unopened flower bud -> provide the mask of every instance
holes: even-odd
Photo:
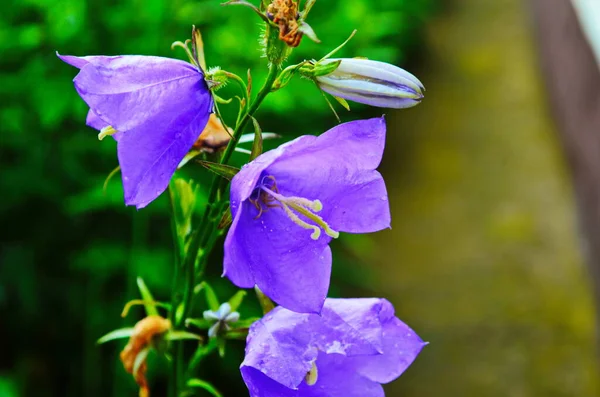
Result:
[[[323,91],[337,97],[377,107],[394,108],[407,108],[417,105],[423,98],[424,86],[414,75],[396,66],[387,63],[357,58],[347,59],[327,59],[315,65],[315,72],[318,68],[323,68],[330,64],[339,63],[338,67],[329,74],[321,75],[317,72],[313,77]]]

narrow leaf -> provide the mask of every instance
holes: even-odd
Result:
[[[237,311],[237,310],[243,301],[244,297],[246,296],[247,292],[243,290],[240,290],[234,294],[229,300],[228,303],[230,304],[231,310],[232,312]]]
[[[171,341],[176,340],[197,340],[202,341],[203,339],[201,336],[190,332],[178,330],[167,332],[166,339]]]
[[[198,293],[202,290],[204,290],[207,303],[210,310],[215,311],[219,309],[220,305],[219,301],[213,289],[207,282],[203,281],[203,282],[196,286],[194,293]]]
[[[132,376],[137,377],[137,374],[139,370],[142,365],[146,360],[147,357],[150,350],[150,348],[146,347],[138,353],[136,357],[134,363]]]
[[[231,212],[229,206],[228,206],[226,210],[223,214],[221,219],[218,224],[218,230],[222,230],[228,227],[232,222],[232,217]]]
[[[234,323],[230,324],[230,326],[233,330],[246,329],[251,328],[249,327],[261,318],[257,317],[252,317],[250,318],[241,320]]]
[[[134,331],[134,327],[127,327],[129,328],[125,328],[114,330],[105,335],[98,339],[96,343],[98,344],[102,344],[107,342],[110,341],[118,339],[128,338],[132,335]]]
[[[238,144],[253,142],[255,134],[254,133],[250,133],[248,134],[243,134],[238,141]],[[269,132],[262,132],[263,141],[266,140],[281,138],[281,135],[275,133]]]
[[[228,1],[220,4],[223,6],[232,5],[242,5],[250,8],[256,12],[266,23],[271,23],[271,22],[257,7],[250,3],[244,0],[230,0]]]
[[[144,304],[147,316],[155,315],[159,315],[158,311],[155,304],[149,302],[154,302],[154,299],[150,291],[145,284],[142,278],[138,277],[137,280],[137,284],[141,295],[144,301],[149,303]]]
[[[212,326],[214,322],[212,321],[207,320],[198,318],[187,318],[185,322],[186,327],[193,326],[200,329],[208,329]]]
[[[239,172],[239,168],[233,167],[228,165],[211,162],[203,160],[197,160],[197,162],[206,168],[218,175],[228,180],[230,180]]]
[[[252,80],[251,71],[249,68],[247,71],[247,95],[249,99],[251,97],[252,85]]]
[[[254,139],[249,160],[252,161],[262,153],[263,147],[262,131],[258,122],[254,117],[250,116],[254,125],[255,133]]]
[[[189,387],[193,387],[202,388],[213,396],[216,397],[222,397],[222,396],[214,386],[207,382],[196,378],[195,378],[188,380],[187,385]]]
[[[339,103],[348,111],[350,111],[350,108],[348,102],[343,98],[335,96],[333,96],[338,102]]]
[[[248,331],[242,331],[236,330],[234,331],[229,331],[224,334],[224,338],[232,340],[245,340],[247,339]]]
[[[192,49],[195,57],[203,71],[207,71],[207,67],[205,59],[204,49],[204,45],[202,37],[200,30],[193,25],[192,34]]]
[[[215,338],[217,342],[217,344],[219,355],[222,359],[225,355],[226,351],[225,352],[226,343],[225,339],[219,338]]]

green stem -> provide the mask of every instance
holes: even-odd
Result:
[[[186,254],[182,261],[183,272],[185,279],[184,295],[181,302],[182,306],[180,314],[178,314],[179,304],[175,289],[173,293],[172,318],[175,330],[181,328],[185,319],[190,312],[194,289],[198,273],[203,273],[209,255],[218,239],[223,234],[216,229],[220,217],[214,215],[222,215],[223,206],[219,205],[220,199],[219,194],[222,184],[221,178],[214,177],[209,195],[208,204],[201,221],[200,227],[193,232]],[[278,74],[278,66],[272,64],[263,86],[234,131],[233,136],[221,158],[220,163],[227,164],[244,129],[265,98],[269,94]],[[172,386],[170,393],[171,397],[176,397],[179,387],[179,376],[182,368],[183,352],[182,343],[178,342],[173,359]]]

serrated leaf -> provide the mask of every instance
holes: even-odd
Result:
[[[216,397],[222,397],[222,395],[218,392],[216,388],[209,383],[200,379],[194,378],[189,380],[188,379],[187,386],[189,387],[193,387],[202,388],[213,396]]]
[[[258,122],[254,117],[250,116],[255,130],[254,140],[253,143],[249,160],[252,161],[262,153],[263,148],[263,144],[262,131]]]
[[[209,170],[218,175],[230,181],[241,169],[234,167],[228,165],[211,162],[203,160],[198,160],[197,162]]]
[[[237,311],[237,310],[243,301],[243,300],[247,294],[247,292],[243,290],[239,290],[230,298],[228,302],[231,308],[231,312]]]
[[[159,315],[158,311],[155,305],[148,302],[154,302],[154,299],[150,291],[145,284],[142,278],[138,277],[137,280],[137,284],[141,295],[143,299],[146,303],[144,305],[147,316]]]
[[[203,281],[203,282],[196,286],[194,293],[198,293],[203,290],[204,290],[207,303],[210,310],[215,311],[219,310],[220,304],[216,294],[212,288],[207,282]]]
[[[110,341],[119,339],[128,338],[132,335],[134,331],[134,327],[129,327],[125,328],[114,330],[110,332],[98,339],[96,343],[98,344],[102,344]]]
[[[177,340],[197,340],[202,341],[203,339],[201,336],[190,332],[178,330],[175,330],[168,332],[165,338],[168,340],[172,341]]]

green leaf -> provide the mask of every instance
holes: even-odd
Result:
[[[201,361],[213,351],[217,348],[217,342],[215,338],[211,338],[206,345],[200,345],[196,350],[190,361],[189,368],[192,369],[196,367]]]
[[[215,338],[217,343],[218,353],[219,351],[219,355],[222,359],[225,355],[226,351],[225,352],[226,343],[225,339],[221,338]]]
[[[260,317],[251,317],[251,318],[240,320],[234,323],[230,324],[230,325],[233,330],[242,329],[246,329],[248,328],[257,321],[261,319]]]
[[[214,322],[212,321],[207,320],[198,318],[187,318],[185,322],[186,327],[188,327],[191,325],[200,329],[208,329],[212,326]]]
[[[232,312],[237,311],[237,310],[243,301],[247,293],[247,292],[243,290],[239,290],[229,299],[228,303],[230,304],[231,310]]]
[[[205,281],[204,281],[195,287],[195,293],[199,293],[200,291],[204,290],[207,303],[210,310],[215,311],[219,309],[220,305],[219,301],[214,291],[210,285]]]
[[[125,328],[114,330],[105,335],[98,339],[96,343],[98,344],[102,344],[113,340],[119,339],[128,338],[132,335],[134,331],[134,327],[127,327],[129,328]]]
[[[215,397],[222,397],[222,395],[218,392],[216,388],[209,383],[203,380],[195,378],[188,380],[187,385],[189,387],[195,387],[204,389],[206,391]]]
[[[203,339],[201,336],[190,332],[178,330],[174,330],[169,332],[168,332],[165,338],[170,341],[177,340],[197,340],[202,341]]]
[[[138,277],[137,280],[137,284],[141,295],[144,301],[149,303],[144,304],[147,317],[148,316],[155,315],[159,315],[158,311],[155,305],[149,302],[154,302],[154,299],[151,293],[145,284],[142,278]]]
[[[237,331],[231,330],[233,331],[228,331],[224,334],[224,338],[226,339],[235,340],[245,340],[247,339],[248,331],[246,330],[241,331]]]
[[[197,162],[209,170],[222,177],[230,181],[241,169],[234,167],[228,165],[211,162],[204,160],[198,160]]]
[[[263,147],[262,131],[258,122],[254,117],[250,116],[254,126],[255,134],[253,143],[249,160],[252,161],[262,153]]]
[[[229,206],[228,206],[226,210],[223,214],[221,219],[218,224],[218,229],[221,230],[227,228],[232,222],[232,217],[231,212]]]

